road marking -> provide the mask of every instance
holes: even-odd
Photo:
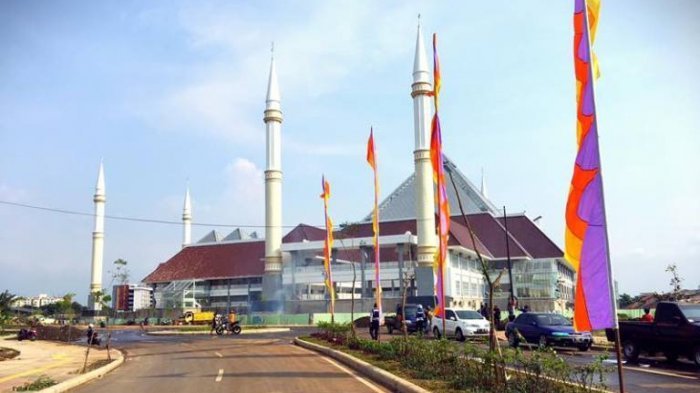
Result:
[[[221,353],[217,352],[215,352],[215,356],[216,355],[220,358],[224,357],[223,356]]]
[[[66,356],[60,360],[56,360],[53,364],[50,364],[46,366],[10,375],[2,378],[0,378],[0,383],[21,377],[39,373],[46,370],[57,367],[65,363],[70,362],[71,359]]]
[[[223,373],[224,371],[223,369],[219,369],[217,377],[216,376],[215,382],[219,382],[221,381],[223,377]]]
[[[677,374],[674,373],[657,370],[650,369],[646,369],[635,367],[624,366],[623,369],[629,370],[647,373],[660,375],[679,378],[694,380],[698,380],[700,378],[696,377]]]
[[[305,348],[294,346],[294,347],[311,353],[318,356],[339,369],[348,374],[360,382],[367,386],[375,392],[380,393],[384,393],[384,391],[364,378],[360,377],[357,373],[350,370],[342,366],[333,360],[323,355]]]

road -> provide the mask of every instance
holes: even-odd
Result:
[[[386,390],[332,360],[296,346],[290,343],[293,336],[305,333],[298,331],[286,333],[232,336],[171,336],[163,337],[147,336],[137,331],[120,331],[113,334],[115,346],[127,351],[126,362],[119,368],[101,379],[78,388],[76,392],[114,393],[159,392],[252,392],[256,393],[295,392],[365,392],[380,393]]]
[[[290,332],[231,336],[148,336],[138,331],[118,331],[113,334],[115,346],[127,351],[126,363],[104,378],[81,387],[77,392],[114,393],[202,391],[227,391],[264,393],[285,392],[385,392],[386,390],[334,361],[307,350],[297,347],[290,343],[293,337],[307,334],[315,329],[294,329]],[[639,393],[684,392],[698,392],[700,385],[700,371],[692,363],[682,361],[672,364],[659,359],[641,360],[640,365],[624,365],[625,391]],[[556,349],[570,363],[585,364],[606,353],[598,351],[581,352],[574,350]],[[617,374],[614,363],[609,363],[610,372],[605,375],[608,387],[615,392],[618,388]],[[386,341],[392,337],[385,334],[381,338]]]

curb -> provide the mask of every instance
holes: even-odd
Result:
[[[186,335],[210,335],[210,331],[188,331],[164,330],[159,331],[147,331],[146,335],[161,336]],[[288,328],[265,328],[263,329],[254,329],[242,330],[241,333],[243,335],[271,333],[287,332],[291,330]]]
[[[423,388],[373,365],[345,353],[302,340],[297,337],[293,342],[300,347],[315,351],[332,358],[344,364],[366,376],[394,392],[405,393],[429,393],[431,392]]]
[[[62,393],[86,383],[102,377],[115,369],[125,362],[126,356],[123,351],[115,348],[111,348],[121,353],[121,357],[104,366],[81,375],[67,380],[55,385],[39,391],[43,393]]]

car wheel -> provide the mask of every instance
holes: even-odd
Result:
[[[626,360],[632,362],[636,362],[639,356],[640,351],[638,345],[634,341],[628,340],[623,343],[623,354]]]
[[[581,344],[583,345],[579,345],[578,348],[580,351],[585,352],[589,350],[591,346],[590,344]]]
[[[455,334],[457,340],[461,342],[465,341],[465,337],[461,329],[459,328],[457,328]]]
[[[678,353],[670,352],[665,352],[664,355],[668,362],[672,362],[672,363],[677,361],[679,357],[679,355]]]
[[[387,325],[388,334],[392,335],[393,333],[393,326],[391,325]]]
[[[700,345],[696,347],[693,353],[693,359],[695,363],[699,368],[700,366]]]
[[[234,325],[232,329],[233,334],[237,335],[240,334],[242,329],[241,328],[239,325]]]
[[[519,347],[519,343],[515,332],[510,332],[507,336],[508,342],[510,347],[515,348]]]
[[[440,339],[441,337],[441,335],[439,329],[436,327],[434,327],[433,330],[433,334],[435,338]]]

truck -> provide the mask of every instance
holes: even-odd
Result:
[[[215,315],[214,311],[201,311],[191,310],[189,311],[185,311],[181,317],[180,316],[180,321],[186,324],[207,324],[211,323]]]
[[[619,328],[620,339],[624,356],[629,362],[636,362],[642,352],[654,356],[658,353],[662,353],[670,361],[675,361],[680,357],[686,357],[700,367],[700,304],[694,304],[670,302],[658,302],[653,322],[633,321],[619,321]],[[606,329],[606,334],[608,341],[615,342],[615,333],[613,329]]]
[[[454,337],[460,341],[464,341],[466,338],[487,337],[489,333],[489,321],[484,318],[481,314],[473,310],[445,308],[445,332],[443,332],[443,319],[437,316],[433,316],[431,324],[431,329],[435,338],[439,338],[445,335],[445,337]]]
[[[393,334],[394,330],[401,332],[401,325],[405,315],[406,326],[408,333],[416,332],[417,329],[416,318],[418,304],[405,304],[405,312],[399,312],[396,314],[385,315],[384,319],[385,321],[385,325],[389,334]],[[427,323],[427,317],[424,325],[426,332],[428,328]]]

